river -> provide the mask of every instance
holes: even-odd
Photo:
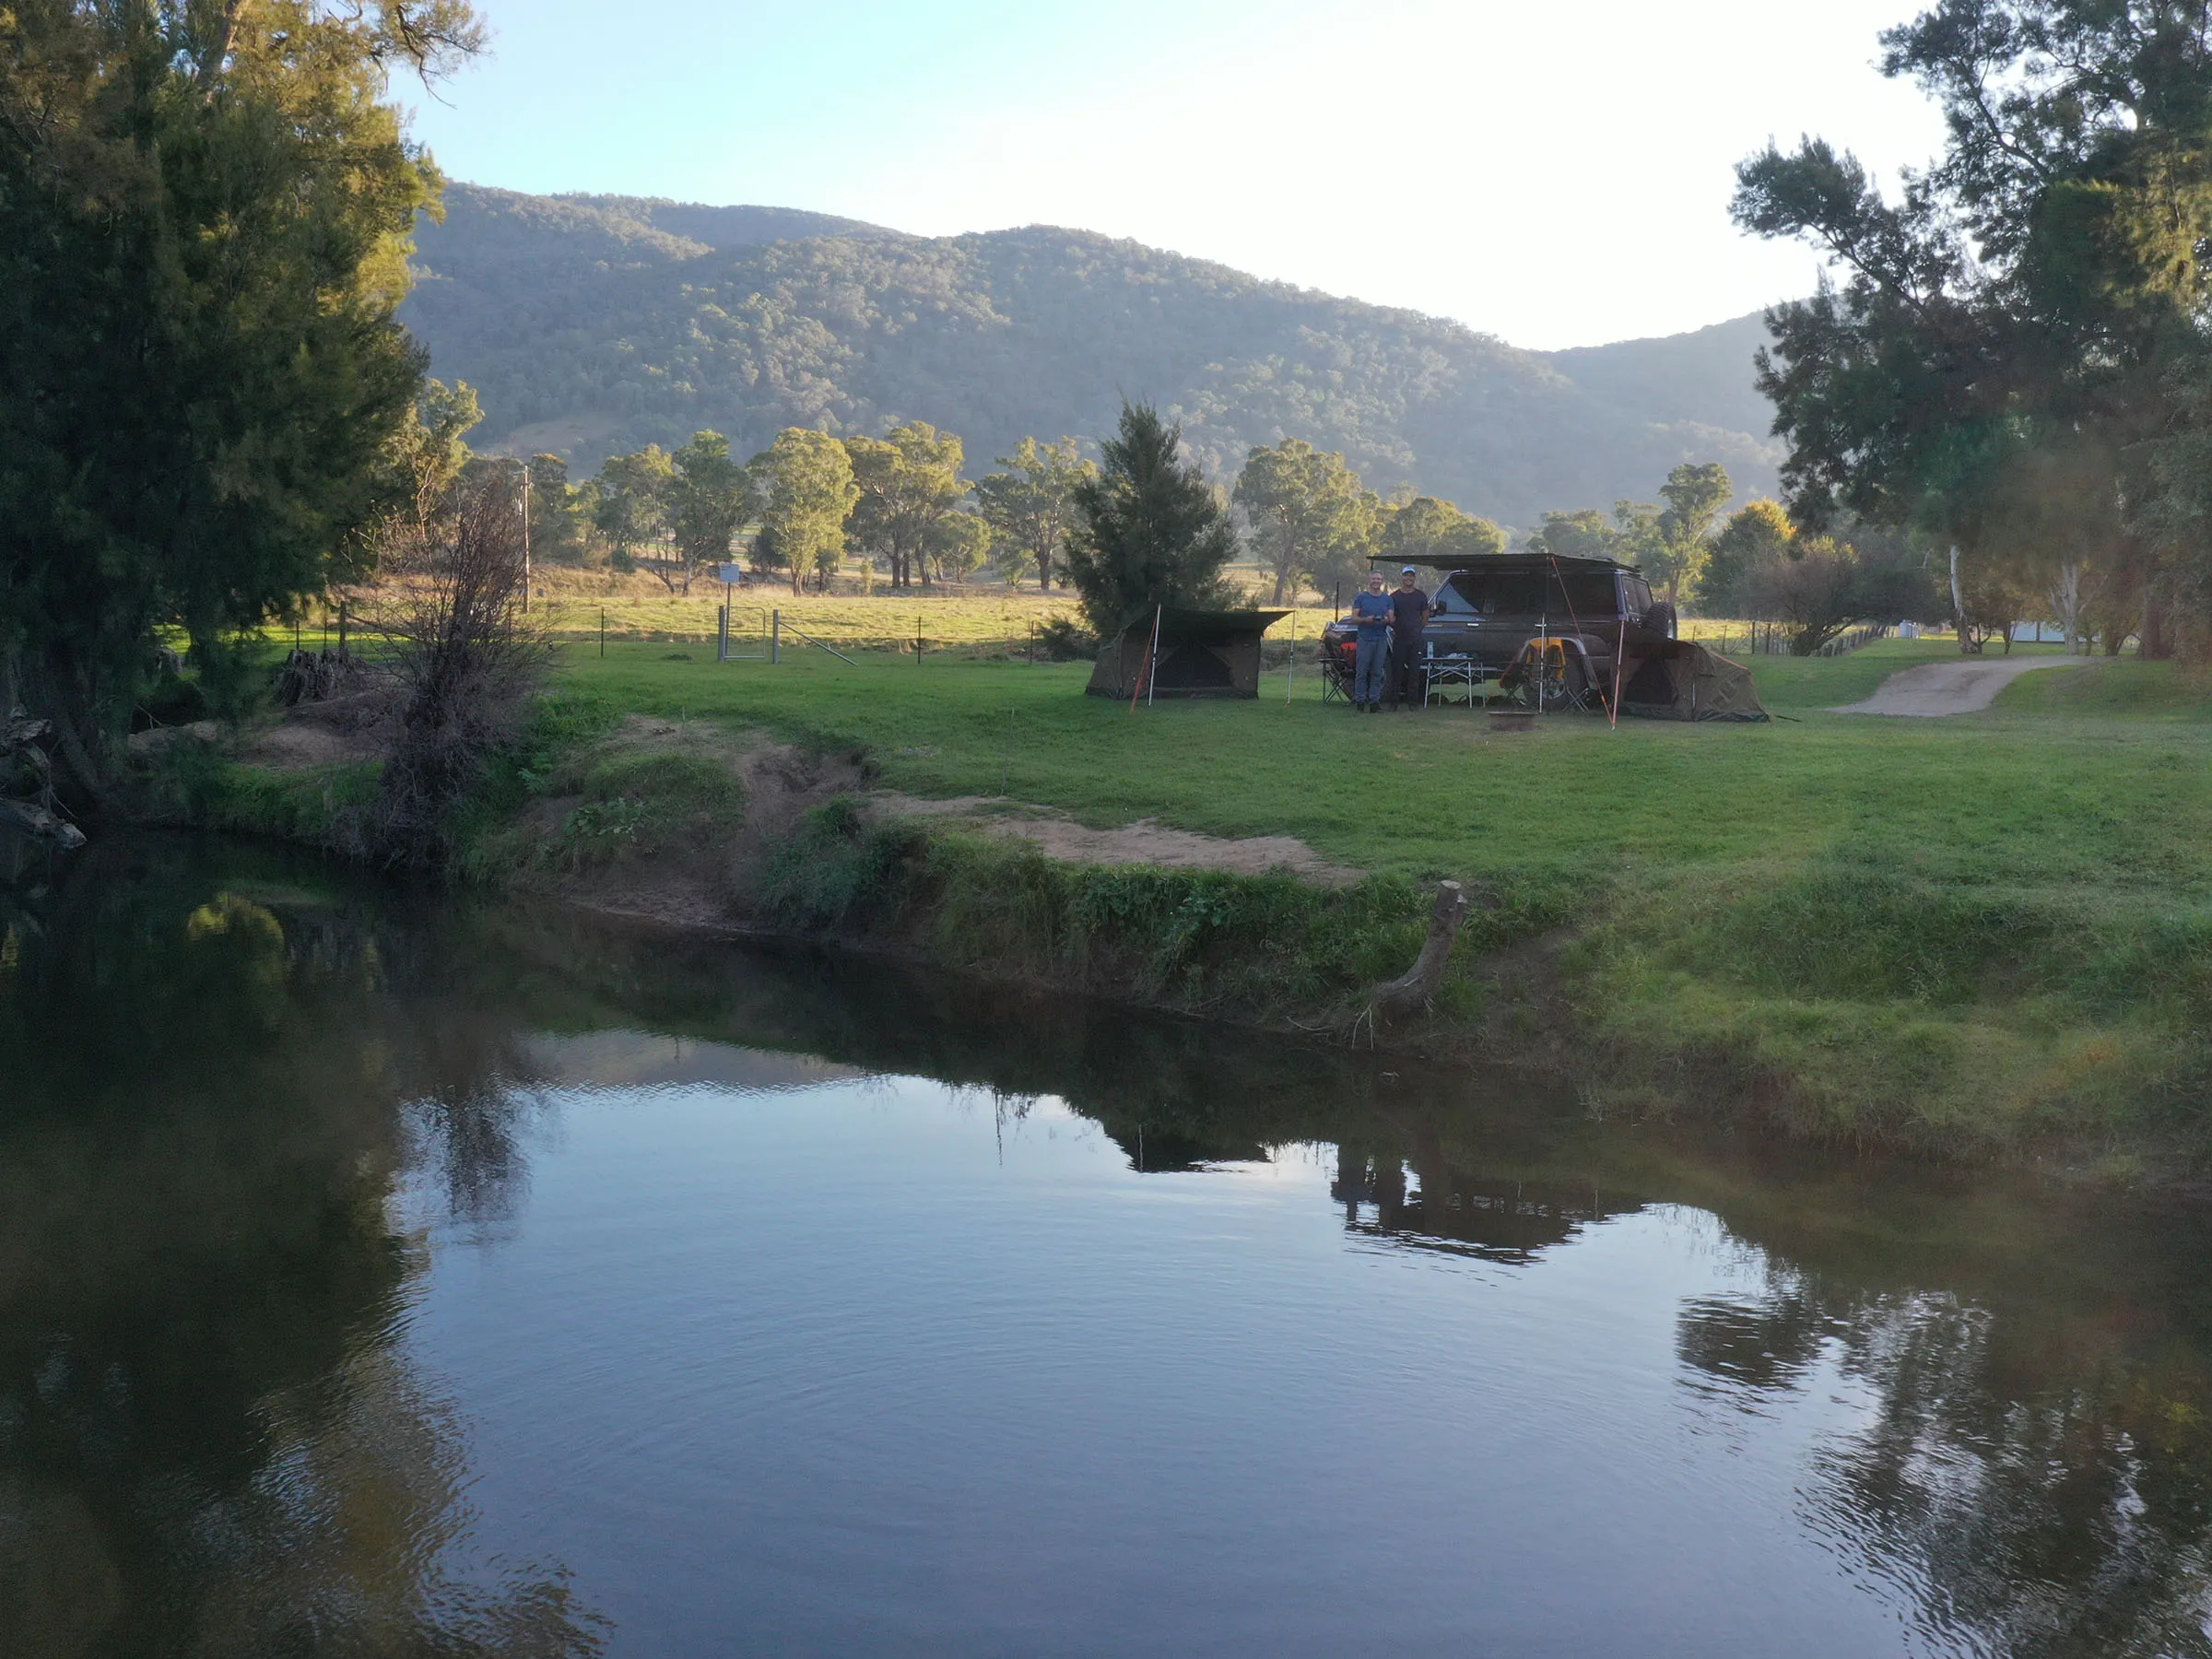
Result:
[[[1406,1063],[856,963],[655,935],[529,906],[378,885],[269,849],[156,836],[112,841],[0,888],[0,1655],[919,1654],[2081,1655],[2212,1655],[2212,1229],[2199,1211],[2003,1175],[1912,1168],[1688,1135],[1522,1076],[1440,1076]]]

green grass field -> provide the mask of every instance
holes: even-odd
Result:
[[[1622,1090],[1736,1089],[1803,1130],[1980,1150],[2060,1139],[2124,1162],[2150,1142],[2212,1147],[2200,1122],[2212,1004],[2212,873],[2202,842],[2212,794],[2212,698],[2169,665],[2127,661],[2024,677],[1986,713],[1923,722],[1830,714],[1901,667],[1954,654],[1948,641],[1885,641],[1841,659],[1752,659],[1773,724],[1694,726],[1559,715],[1512,735],[1458,710],[1359,717],[1323,700],[1309,665],[1287,700],[1285,674],[1270,673],[1258,702],[1165,703],[1137,710],[1080,694],[1088,666],[879,658],[850,665],[811,650],[773,667],[624,642],[566,653],[566,682],[615,706],[869,749],[888,787],[921,795],[1004,795],[1104,827],[1144,818],[1219,835],[1295,834],[1325,857],[1390,877],[1464,877],[1510,914],[1545,923],[1559,947],[1544,959]]]
[[[1309,664],[1288,701],[1286,674],[1274,671],[1259,701],[1164,702],[1137,710],[1080,694],[1089,665],[840,661],[808,650],[778,665],[674,660],[647,645],[567,653],[567,679],[627,709],[735,722],[794,736],[868,746],[890,787],[921,795],[1006,794],[1105,826],[1144,818],[1218,835],[1295,834],[1335,861],[1420,877],[1535,869],[1673,870],[1812,854],[1866,842],[1918,849],[2043,879],[2203,881],[2190,837],[2175,832],[2212,802],[2212,702],[2182,690],[2170,665],[2135,663],[2025,677],[1989,713],[1932,722],[1876,720],[1820,711],[1865,696],[1897,668],[1952,654],[1941,643],[1888,641],[1836,660],[1752,659],[1762,697],[1781,720],[1757,727],[1544,716],[1527,734],[1493,734],[1480,716],[1446,709],[1361,718],[1324,700]]]

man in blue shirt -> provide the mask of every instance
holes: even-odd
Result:
[[[1353,704],[1356,711],[1379,712],[1389,659],[1389,628],[1393,608],[1380,571],[1372,571],[1369,577],[1366,590],[1355,595],[1353,614],[1357,626]]]

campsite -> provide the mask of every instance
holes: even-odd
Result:
[[[570,7],[496,0],[6,0],[0,4],[0,1659],[1339,1658],[2212,1659],[2212,0],[1691,0],[1688,6],[1304,4]]]

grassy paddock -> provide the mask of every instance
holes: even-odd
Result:
[[[1545,940],[1526,959],[1531,1004],[1571,1007],[1611,1095],[1756,1112],[1805,1133],[1983,1152],[2059,1144],[2122,1164],[2151,1147],[2194,1157],[2212,1148],[2200,1118],[2212,980],[2212,886],[2199,837],[2212,797],[2212,697],[2165,665],[2134,662],[2027,677],[1984,714],[1919,723],[1830,714],[1900,667],[1953,654],[1945,641],[1886,641],[1840,660],[1757,659],[1752,665],[1777,724],[1750,727],[1549,718],[1527,735],[1490,734],[1479,719],[1449,710],[1362,718],[1322,702],[1309,666],[1292,694],[1277,671],[1258,703],[1182,703],[1138,711],[1079,695],[1087,668],[944,661],[841,663],[814,652],[781,665],[672,662],[645,645],[570,654],[568,684],[606,705],[765,729],[818,745],[866,746],[891,788],[924,795],[1007,795],[1105,827],[1141,818],[1221,835],[1294,834],[1328,858],[1361,867],[1398,896],[1368,912],[1396,949],[1412,935],[1419,884],[1448,875],[1471,881],[1491,908],[1468,953]],[[953,853],[891,860],[951,919],[1042,882],[1027,936],[1077,937],[1082,877],[1040,870],[963,875]],[[954,957],[984,959],[1012,935],[980,924]],[[822,919],[803,881],[787,897],[794,919]]]

